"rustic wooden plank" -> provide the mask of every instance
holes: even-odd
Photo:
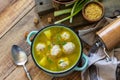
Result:
[[[0,39],[0,54],[1,52],[0,57],[0,80],[20,80],[24,79],[25,80],[29,80],[26,77],[26,75],[22,67],[16,67],[13,62],[12,60],[11,53],[11,46],[14,44],[16,44],[22,47],[27,53],[28,56],[30,53],[30,46],[27,44],[25,39],[24,38],[24,33],[27,31],[36,30],[36,27],[34,27],[33,20],[36,14],[35,15],[34,8],[31,12],[30,10],[30,13],[29,13],[21,20],[12,28]],[[53,77],[49,76],[39,69],[37,68],[35,64],[34,64],[31,56],[29,56],[28,59],[27,67],[30,72],[31,76],[32,76],[33,80],[37,80],[35,79],[40,80],[42,78],[43,80],[47,80],[52,78]],[[37,29],[38,31],[38,28]]]
[[[83,18],[81,12],[80,13],[73,17],[73,22],[71,23],[70,24],[69,19],[61,23],[62,24],[64,24],[68,26],[73,27],[84,25],[89,25],[90,23]],[[70,15],[68,14],[65,15],[54,17],[53,13],[55,12],[52,12],[48,14],[45,14],[45,16],[41,16],[41,18],[43,25],[48,25],[49,24],[48,19],[48,18],[52,18],[52,23],[54,23],[54,22],[62,19]]]
[[[33,22],[34,14],[35,16],[34,10],[32,10],[29,14],[12,29],[7,33],[6,34],[5,36],[1,38],[0,43],[1,47],[0,45],[0,54],[1,52],[0,57],[0,80],[4,80],[5,78],[11,80],[17,80],[15,79],[12,79],[14,74],[14,78],[16,75],[16,78],[18,77],[19,78],[19,77],[23,78],[27,77],[25,75],[15,74],[18,73],[24,74],[24,70],[23,73],[20,69],[21,72],[20,73],[18,68],[16,71],[16,67],[13,63],[11,56],[11,47],[13,44],[17,44],[21,46],[22,47],[24,47],[25,51],[26,51],[30,54],[31,53],[27,51],[31,51],[27,49],[31,48],[29,47],[31,46],[27,45],[26,41],[24,39],[24,34],[26,31],[30,31],[34,29],[35,29]],[[34,68],[35,65],[34,64],[31,60],[27,65],[28,65],[28,69],[30,66],[33,74],[34,70],[35,70],[36,74],[40,71],[36,70],[37,67]],[[12,77],[7,78],[8,75],[11,75]],[[20,79],[16,79],[19,80],[22,80]],[[30,56],[29,59],[31,58]],[[15,73],[14,71],[15,69]]]
[[[81,73],[79,71],[75,71],[73,72],[68,75],[63,77],[53,78],[53,80],[82,80],[81,77]]]
[[[47,80],[52,78],[52,77],[47,75],[42,71],[41,71],[35,66],[31,57],[30,55],[28,58],[29,59],[28,62],[26,66],[29,71],[31,76],[33,80]],[[9,76],[4,79],[7,80],[24,80],[22,79],[27,80],[28,80],[22,66],[20,67],[19,65]],[[19,75],[19,76],[18,77],[18,75]]]
[[[11,4],[12,4],[12,2],[16,1],[14,0],[0,0],[0,13],[7,7]]]
[[[17,0],[13,3],[3,11],[0,15],[0,38],[11,28],[26,14],[27,13],[35,6],[35,4],[34,0]]]

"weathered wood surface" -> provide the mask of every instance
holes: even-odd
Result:
[[[15,1],[13,0],[0,0],[0,13],[13,2]]]
[[[29,55],[30,53],[30,46],[27,44],[25,39],[24,38],[24,33],[27,31],[35,30],[34,23],[33,25],[33,20],[35,13],[34,15],[34,10],[33,10],[27,15],[19,22],[8,32],[7,32],[5,36],[4,34],[4,38],[3,36],[0,41],[0,46],[1,44],[0,49],[1,51],[0,52],[1,53],[0,56],[1,57],[0,60],[0,80],[20,80],[22,79],[27,80],[25,73],[22,67],[18,67],[14,65],[11,57],[11,46],[14,44],[16,44],[22,47],[28,54],[28,61],[27,65],[26,65],[33,79],[34,80],[41,80],[39,79],[46,80],[53,78],[49,76],[44,73],[36,67],[32,60],[31,55]]]
[[[9,5],[6,9],[5,7],[5,11],[4,9],[0,14],[0,38],[11,28],[23,17],[24,17],[24,15],[30,11],[34,6],[35,4],[34,0],[14,0],[14,2],[9,3]]]
[[[50,16],[49,14],[45,16],[44,15],[40,22],[40,23],[37,28],[33,23],[33,20],[35,16],[36,15],[34,10],[35,6],[34,0],[13,0],[13,1],[9,7],[8,7],[0,13],[0,80],[28,80],[22,66],[17,66],[13,63],[11,55],[11,48],[13,44],[19,45],[21,47],[25,50],[28,56],[28,63],[26,65],[27,68],[30,73],[30,74],[33,79],[34,80],[81,80],[80,76],[81,76],[80,72],[74,72],[64,77],[59,78],[55,78],[51,76],[48,75],[38,68],[34,63],[30,54],[30,47],[27,43],[24,37],[24,33],[27,31],[29,32],[33,30],[38,30],[43,27],[43,26],[48,24],[47,21],[47,17]]]

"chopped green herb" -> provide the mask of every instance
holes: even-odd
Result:
[[[53,62],[48,56],[47,59],[49,63],[53,63]]]
[[[55,44],[62,45],[64,45],[68,42],[62,41],[62,40],[61,36],[62,35],[58,34],[57,33],[56,38]]]
[[[64,62],[62,59],[59,63],[60,64]]]
[[[57,40],[61,40],[61,38],[60,34],[57,34],[56,38],[57,36]]]
[[[56,42],[54,43],[59,44],[61,43],[61,38],[60,34],[57,34],[56,37]]]
[[[68,42],[62,42],[61,45],[64,45]]]
[[[51,48],[51,45],[48,45],[48,50],[52,49]]]

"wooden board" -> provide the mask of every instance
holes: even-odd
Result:
[[[11,48],[13,44],[15,44],[21,46],[28,54],[29,56],[30,52],[30,46],[27,44],[25,39],[24,38],[24,33],[27,31],[35,30],[34,24],[33,23],[33,19],[35,15],[34,10],[34,8],[30,13],[23,18],[18,24],[17,22],[17,25],[13,27],[10,31],[5,34],[7,35],[4,35],[0,41],[0,45],[3,45],[1,46],[0,47],[0,54],[1,52],[0,57],[0,80],[20,80],[22,79],[27,80],[25,73],[22,67],[18,67],[14,65],[11,57]],[[49,79],[48,78],[50,79],[51,77],[47,75],[37,68],[33,62],[32,57],[31,59],[31,54],[28,58],[28,60],[27,67],[30,72],[31,75],[34,80],[37,80],[35,79],[39,80],[39,78],[43,78],[45,80]],[[43,76],[40,76],[41,75]]]
[[[0,14],[4,9],[5,11],[5,8],[9,6],[11,3],[15,1],[16,0],[0,0]]]
[[[10,29],[22,18],[23,18],[25,14],[29,12],[35,5],[35,4],[34,0],[15,0],[14,3],[12,2],[8,4],[12,4],[8,6],[10,7],[8,7],[1,13],[0,14],[0,38]]]

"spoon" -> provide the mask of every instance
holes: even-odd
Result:
[[[30,75],[25,65],[27,61],[27,56],[25,52],[18,46],[17,45],[13,45],[12,48],[11,52],[12,50],[12,54],[13,60],[16,65],[23,66],[24,69],[29,80],[32,80]]]

